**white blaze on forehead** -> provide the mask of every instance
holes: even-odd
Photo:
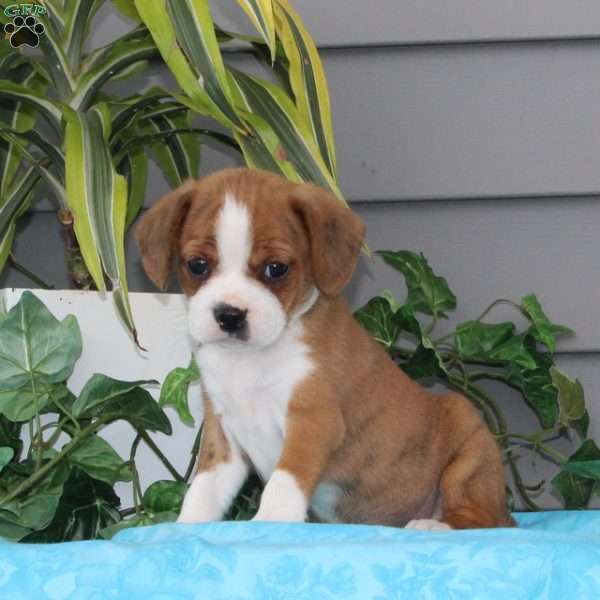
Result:
[[[221,272],[231,272],[246,273],[252,245],[252,236],[250,216],[246,207],[235,199],[231,194],[227,193],[225,197],[225,201],[217,219],[216,236]]]

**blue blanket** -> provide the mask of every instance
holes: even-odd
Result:
[[[600,599],[600,511],[564,512],[515,515],[521,528],[511,529],[439,532],[435,533],[380,527],[335,525],[251,523],[247,522],[188,525],[166,524],[122,531],[111,541],[78,542],[52,545],[28,545],[0,542],[0,599],[5,600],[102,600],[109,599],[142,600],[262,600],[334,600],[455,599],[466,600],[577,599]]]

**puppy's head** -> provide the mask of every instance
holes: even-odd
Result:
[[[145,271],[157,286],[165,289],[173,264],[177,263],[181,285],[189,300],[189,322],[191,335],[199,344],[218,343],[241,348],[266,347],[278,339],[290,321],[307,311],[320,293],[330,296],[337,295],[351,278],[359,255],[365,227],[354,213],[328,192],[312,184],[294,184],[269,172],[245,169],[227,169],[198,181],[190,181],[160,199],[141,219],[135,231]]]

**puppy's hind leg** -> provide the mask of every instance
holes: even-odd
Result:
[[[459,449],[456,455],[443,471],[440,482],[440,488],[442,496],[442,512],[441,521],[456,529],[501,527],[511,527],[516,525],[507,510],[504,473],[500,451],[494,439],[483,422],[482,422]]]

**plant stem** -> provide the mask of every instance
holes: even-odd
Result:
[[[135,461],[135,457],[139,443],[143,439],[139,430],[132,444],[130,452],[130,464],[132,471],[132,481],[133,497],[135,512],[138,517],[141,512],[141,505],[143,496],[140,483],[138,470]]]
[[[188,482],[193,472],[194,467],[196,463],[197,456],[201,441],[203,425],[201,425],[196,435],[191,452],[191,458],[185,473],[184,477],[184,481]]]
[[[11,252],[8,257],[8,262],[15,270],[23,275],[33,282],[36,285],[43,289],[55,289],[54,286],[47,283],[28,269],[18,262]]]
[[[492,311],[497,305],[504,304],[508,304],[520,310],[520,306],[511,300],[507,299],[498,299],[488,306],[476,320],[476,321],[480,321]]]
[[[568,460],[566,456],[555,450],[547,446],[544,441],[538,439],[534,436],[529,436],[511,433],[506,436],[510,438],[522,440],[532,445],[535,450],[539,452],[540,451],[546,454],[558,463],[563,463]]]
[[[138,434],[151,449],[159,459],[168,471],[169,471],[176,481],[184,481],[184,479],[177,471],[145,430],[139,428]]]
[[[80,247],[74,231],[74,218],[70,210],[62,209],[58,211],[58,219],[62,227],[62,235],[65,246],[66,254],[66,260],[70,278],[76,289],[90,290],[95,289],[95,284],[82,256]]]
[[[60,462],[80,445],[85,439],[89,435],[101,428],[109,419],[100,418],[96,421],[80,431],[71,441],[62,448],[59,454],[42,466],[4,498],[0,499],[0,508],[32,487]]]
[[[527,508],[533,511],[538,511],[542,508],[536,504],[530,497],[525,485],[524,484],[514,458],[511,452],[507,452],[506,457],[518,492]]]

